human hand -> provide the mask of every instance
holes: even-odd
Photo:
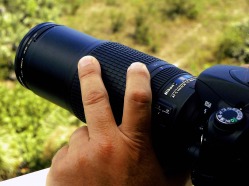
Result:
[[[152,148],[150,136],[150,126],[152,94],[150,84],[150,75],[145,65],[141,63],[133,63],[129,68],[127,72],[127,78],[122,123],[119,127],[115,122],[110,105],[107,92],[101,78],[101,69],[97,60],[92,57],[88,56],[82,58],[79,63],[78,68],[83,102],[87,125],[76,130],[72,135],[67,146],[60,149],[53,158],[52,163],[47,179],[46,186],[77,186],[88,185],[92,186],[109,185],[149,186],[153,184],[157,186],[166,185],[166,180]]]

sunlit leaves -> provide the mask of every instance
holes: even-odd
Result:
[[[10,177],[17,176],[18,171],[24,166],[26,167],[24,173],[30,172],[44,168],[49,165],[52,156],[57,149],[68,140],[68,137],[77,126],[81,125],[77,118],[67,111],[37,96],[17,83],[17,85],[12,84],[8,85],[4,84],[0,84],[0,155],[0,180],[6,177]],[[57,133],[58,130],[63,132]]]

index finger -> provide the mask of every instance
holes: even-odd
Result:
[[[81,58],[78,64],[78,71],[80,82],[82,97],[82,101],[83,103],[86,120],[88,126],[89,134],[89,138],[104,135],[105,137],[107,133],[112,130],[113,127],[117,127],[115,121],[111,108],[107,91],[102,80],[101,75],[101,70],[100,65],[97,60],[97,59],[91,56],[86,56]]]

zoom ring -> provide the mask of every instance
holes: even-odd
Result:
[[[152,63],[162,60],[133,49],[121,44],[113,42],[105,42],[94,49],[88,54],[97,58],[101,65],[102,75],[103,80],[109,95],[110,100],[113,112],[117,123],[121,123],[123,102],[125,90],[126,76],[127,69],[131,64],[133,62],[142,62],[148,66]],[[78,77],[78,73],[76,72],[72,87],[71,96],[71,101],[72,109],[74,113],[80,120],[85,121],[85,118],[82,105],[80,89],[80,85]],[[155,95],[167,80],[180,73],[185,72],[169,64],[169,67],[161,71],[155,75],[152,79],[152,91]]]

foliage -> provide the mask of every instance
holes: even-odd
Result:
[[[0,27],[5,29],[0,29],[0,69],[1,67],[0,79],[13,79],[13,63],[15,55],[16,50],[20,41],[30,28],[34,26],[39,23],[49,21],[57,21],[59,16],[63,13],[72,13],[78,6],[80,2],[79,0],[70,1],[62,0],[56,0],[58,1],[50,0],[0,0]],[[71,3],[69,7],[69,2]]]
[[[110,19],[111,17],[111,23],[112,21],[111,28],[112,32],[115,33],[121,31],[122,27],[123,28],[125,20],[125,15],[122,13],[113,13],[115,12],[112,13]]]
[[[10,87],[5,85],[0,85],[0,94],[1,98],[0,103],[0,124],[1,128],[0,133],[0,154],[1,152],[0,161],[0,180],[9,177],[18,175],[48,167],[53,154],[58,148],[68,140],[68,136],[75,127],[79,125],[79,121],[73,115],[53,104],[35,95],[30,91],[25,89],[18,84]]]
[[[154,53],[158,52],[159,46],[160,45],[158,39],[160,36],[160,35],[159,31],[155,32],[154,31],[152,28],[153,28],[153,23],[150,22],[152,21],[148,18],[148,14],[150,14],[154,11],[151,9],[150,8],[152,7],[145,8],[143,7],[139,9],[138,10],[135,16],[135,26],[134,37],[133,37],[136,44],[147,46],[150,52]]]
[[[147,21],[146,23],[146,14],[143,9],[139,11],[138,12],[135,18],[135,27],[134,38],[137,43],[141,44],[148,45],[150,41],[150,37],[151,38],[149,34],[149,25]]]
[[[191,0],[185,1],[187,0],[165,0],[165,8],[162,9],[164,14],[169,18],[173,20],[181,16],[185,17],[189,19],[196,19],[198,15],[198,12],[196,6],[196,1]]]
[[[225,59],[227,58],[234,59],[240,62],[245,63],[249,63],[249,21],[248,23],[242,24],[239,25],[228,29],[223,36],[219,45],[216,52],[217,59],[220,61]]]

